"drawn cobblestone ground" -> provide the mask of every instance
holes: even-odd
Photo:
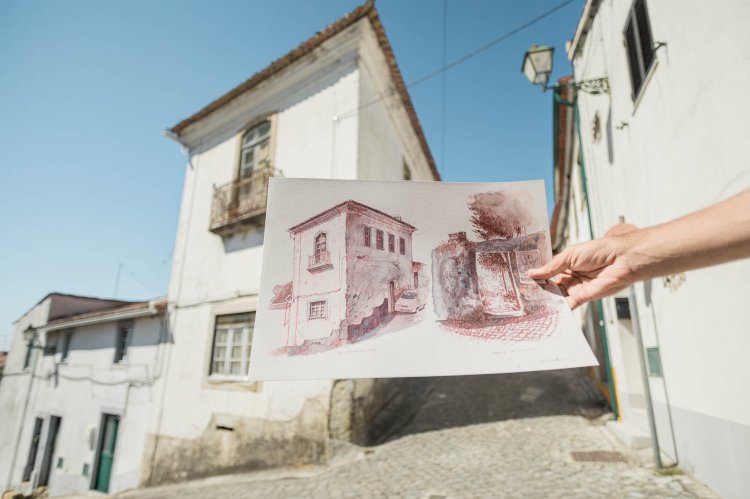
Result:
[[[432,394],[426,404],[402,430],[385,444],[369,448],[344,445],[328,466],[287,469],[217,477],[187,483],[128,492],[120,496],[135,499],[221,497],[254,498],[336,498],[403,497],[407,498],[480,497],[566,498],[595,497],[637,498],[648,497],[717,497],[688,475],[662,476],[649,469],[649,449],[636,452],[623,448],[603,425],[606,417],[581,371],[564,371],[498,376],[472,376],[434,379]],[[616,451],[622,453],[625,462],[577,462],[570,456],[574,451]]]

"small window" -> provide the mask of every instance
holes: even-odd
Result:
[[[388,248],[389,252],[395,252],[395,237],[393,234],[389,234],[388,237]]]
[[[659,347],[651,347],[646,349],[648,365],[649,369],[649,375],[653,377],[662,377],[662,368],[660,356]]]
[[[254,327],[255,312],[216,316],[212,355],[212,361],[210,367],[210,375],[232,378],[245,378],[248,373],[252,339]]]
[[[406,180],[412,180],[412,176],[410,168],[406,162],[405,160],[403,163],[403,179]]]
[[[648,73],[655,59],[655,53],[648,13],[645,0],[635,0],[628,16],[624,34],[632,86],[634,101],[639,94]]]
[[[253,172],[270,165],[270,137],[271,123],[267,120],[254,126],[246,131],[242,137],[241,146],[239,172],[239,177],[244,178],[249,177]]]
[[[33,352],[34,347],[33,342],[33,340],[29,340],[27,344],[23,367],[24,370],[30,368]]]
[[[369,247],[371,246],[371,228],[367,226],[366,225],[363,229],[364,239],[364,246]]]
[[[327,301],[323,300],[309,302],[309,319],[316,319],[325,318],[327,315]]]
[[[127,360],[127,351],[132,338],[133,328],[133,322],[125,322],[118,325],[116,339],[114,363],[119,363]]]
[[[376,229],[376,248],[382,250],[384,249],[384,233],[382,230]]]
[[[72,340],[73,331],[71,330],[61,332],[62,338],[60,351],[61,355],[60,361],[64,362],[67,360],[70,348],[71,338]]]
[[[324,232],[318,234],[315,238],[315,250],[314,254],[316,263],[320,263],[328,261],[327,254],[328,256],[327,247],[327,234]]]
[[[403,238],[399,238],[399,251],[401,255],[405,255],[406,249],[405,239]]]

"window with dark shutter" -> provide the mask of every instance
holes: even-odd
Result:
[[[631,79],[634,100],[639,94],[646,77],[653,64],[655,57],[654,46],[646,4],[646,0],[635,0],[628,16],[624,32],[625,43]]]

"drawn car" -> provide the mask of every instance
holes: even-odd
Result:
[[[395,312],[406,313],[416,313],[420,307],[416,291],[408,290],[403,292],[396,302],[395,307]]]

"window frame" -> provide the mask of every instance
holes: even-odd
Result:
[[[266,160],[269,164],[272,162],[272,147],[273,143],[272,139],[274,127],[274,122],[270,116],[265,116],[254,121],[242,129],[239,135],[237,168],[236,177],[238,180],[248,178],[261,169],[261,159],[253,158],[253,165],[248,175],[242,175],[246,168],[244,168],[244,161],[245,151],[252,149],[255,156],[256,150],[265,142],[267,142],[268,152]],[[262,138],[253,140],[249,145],[245,145],[245,137],[252,132],[264,125],[268,124],[268,129],[267,136],[263,136]]]
[[[364,246],[368,247],[372,247],[371,240],[371,227],[367,226],[363,226],[363,240]]]
[[[633,0],[629,9],[622,34],[626,60],[628,67],[632,93],[631,98],[634,103],[638,101],[644,90],[657,63],[656,52],[653,39],[653,33],[651,26],[649,11],[646,0]],[[645,27],[647,31],[647,37],[651,44],[648,48],[650,52],[650,60],[647,67],[644,58],[646,54],[643,49],[641,31],[641,27]],[[640,2],[643,7],[643,26],[640,25],[636,8]],[[635,61],[631,60],[631,47],[629,40],[628,32],[632,26],[632,39],[633,41],[632,52],[635,56]],[[636,70],[638,73],[639,81],[637,87],[634,80]],[[638,67],[633,67],[634,62]]]
[[[405,255],[406,253],[406,243],[405,238],[401,237],[399,237],[399,251],[400,255]]]
[[[395,253],[395,235],[391,233],[388,233],[388,251],[391,253]]]
[[[134,331],[134,321],[130,320],[126,321],[122,321],[118,322],[116,331],[115,342],[115,351],[113,360],[113,364],[124,364],[128,362],[128,351],[131,344]],[[123,342],[123,336],[125,337]]]
[[[255,311],[215,315],[213,319],[213,334],[211,340],[210,356],[208,366],[208,379],[215,381],[244,381],[248,379],[255,322]],[[240,373],[231,373],[232,363],[236,363],[232,348],[238,347],[235,343],[235,336],[240,335],[240,355],[239,359],[240,367]],[[217,346],[217,338],[219,331],[226,331],[226,339],[222,344]],[[223,357],[217,361],[216,352],[217,348],[224,348]],[[231,323],[232,316],[238,319],[242,316],[247,316],[244,323],[240,320]],[[215,369],[215,362],[222,362],[222,367],[221,373]],[[227,320],[223,325],[219,322],[223,320]]]
[[[380,229],[376,229],[376,249],[380,250],[384,250],[385,249],[384,236],[384,231]]]
[[[315,263],[320,263],[324,260],[322,256],[327,250],[327,233],[324,231],[319,231],[315,236],[313,242],[314,246],[313,251]]]
[[[58,344],[60,345],[60,362],[62,363],[66,362],[69,356],[70,346],[72,339],[74,329],[67,329],[60,332],[61,340]]]
[[[324,299],[318,300],[312,300],[308,301],[308,305],[307,309],[308,313],[308,320],[312,320],[325,319],[328,317],[328,300]],[[313,307],[318,304],[322,304],[321,312],[318,316],[317,312],[314,316],[313,314]]]

